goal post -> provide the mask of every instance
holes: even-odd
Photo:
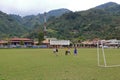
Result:
[[[100,42],[101,43],[97,42],[97,62],[99,67],[116,67],[120,66],[120,65],[108,65],[106,59],[106,55],[105,54],[104,45],[102,41]],[[101,56],[103,60],[102,59],[103,63],[104,64],[100,64],[100,62],[101,58],[100,57],[100,53],[101,55]],[[101,49],[100,50],[100,48],[101,48]]]

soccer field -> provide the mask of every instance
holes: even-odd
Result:
[[[97,52],[95,48],[85,48],[87,49],[80,48],[82,49],[78,49],[78,55],[76,56],[73,55],[73,48],[71,51],[71,55],[69,55],[65,56],[65,49],[59,49],[58,56],[55,56],[51,49],[0,49],[0,80],[120,80],[120,67],[106,68],[97,66]],[[108,59],[106,59],[109,65],[114,64],[120,64],[120,49],[105,49],[106,57]],[[101,64],[103,64],[103,60],[101,57]]]

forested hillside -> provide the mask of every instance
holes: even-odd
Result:
[[[98,38],[105,39],[109,39],[113,38],[120,39],[120,5],[116,3],[110,2],[109,3],[103,4],[85,11],[72,12],[72,11],[65,9],[53,10],[47,13],[46,12],[47,20],[47,37],[55,37],[59,39],[68,39],[72,40],[77,39],[83,39],[81,40],[90,39]],[[34,15],[22,17],[15,15],[8,15],[2,12],[0,12],[0,38],[13,37],[13,36],[22,37],[37,38],[37,36],[36,35],[40,32],[38,31],[43,31],[43,14]]]
[[[43,14],[33,15],[31,15],[23,17],[23,25],[24,25],[29,28],[32,29],[37,28],[35,27],[44,23],[44,12]],[[52,17],[59,17],[63,14],[65,13],[69,13],[70,11],[70,10],[62,8],[60,9],[52,10],[48,12],[46,12],[46,18],[47,20]]]
[[[29,37],[30,34],[30,37],[32,33],[35,35],[32,35],[36,37],[36,35],[38,31],[38,29],[36,33],[36,28],[40,27],[40,25],[42,25],[44,21],[44,15],[42,14],[35,15],[31,15],[23,17],[22,17],[18,15],[11,14],[9,15],[0,11],[0,35],[1,33],[0,38],[1,39],[13,37]],[[67,13],[71,11],[67,9],[56,9],[58,10],[54,10],[47,12],[46,13],[47,17],[46,15],[47,19],[53,16],[56,17],[58,17],[65,13]]]
[[[50,34],[48,34],[51,38],[54,34],[55,37],[60,38],[74,39],[76,38],[81,39],[79,38],[86,39],[91,39],[98,38],[105,39],[109,39],[113,38],[120,39],[120,5],[119,5],[115,3],[109,2],[111,3],[107,3],[103,5],[98,6],[103,8],[100,8],[97,7],[90,9],[86,11],[74,12],[72,12],[65,14],[59,18],[57,18],[51,21],[49,21],[49,23],[47,27],[48,27],[48,33]],[[101,7],[107,5],[110,4],[112,4],[106,7]]]
[[[26,32],[27,31],[25,27],[12,17],[10,16],[12,15],[8,15],[0,11],[0,38],[6,38],[16,36],[23,36]]]

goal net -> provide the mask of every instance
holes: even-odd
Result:
[[[97,43],[97,54],[98,62],[98,66],[103,67],[116,67],[120,66],[120,48],[107,46],[105,43],[101,42],[99,43]]]

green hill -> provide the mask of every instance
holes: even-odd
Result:
[[[12,15],[9,15],[0,11],[0,39],[3,38],[13,37],[16,36],[20,36],[24,35],[25,32],[26,34],[26,30],[24,26],[18,22],[17,23],[17,19],[16,21],[13,17],[10,16]]]
[[[90,9],[85,11],[72,12],[72,11],[65,9],[52,10],[52,11],[46,13],[47,17],[47,36],[50,37],[55,37],[59,39],[69,39],[73,40],[77,39],[91,39],[98,38],[105,39],[109,39],[113,38],[120,39],[120,5],[116,3],[110,2],[109,2]],[[39,31],[43,31],[43,24],[44,20],[43,18],[43,14],[33,15],[22,17],[15,15],[9,15],[2,12],[0,12],[0,38],[13,37],[13,36],[22,37],[36,38]]]
[[[120,5],[116,4],[115,6],[115,4],[111,5],[110,5],[104,8],[98,9],[99,8],[94,8],[84,11],[76,12],[72,12],[65,14],[59,18],[55,18],[54,20],[50,20],[48,23],[48,27],[47,25],[48,31],[48,36],[52,37],[53,36],[59,38],[75,39],[76,38],[90,39],[97,38],[108,39],[113,38],[120,39],[120,22],[119,24],[120,20]],[[106,3],[107,6],[109,4],[107,3]],[[102,5],[101,5],[98,7],[103,6],[103,5]],[[104,7],[105,5],[104,3]],[[114,5],[114,8],[113,6]]]
[[[23,17],[23,21],[24,25],[31,29],[36,28],[36,25],[40,25],[44,23],[44,14],[39,14],[37,15],[31,15]],[[60,9],[52,10],[48,12],[46,12],[46,18],[47,20],[52,17],[59,17],[64,14],[67,13],[71,12],[70,11],[70,10],[62,8]]]
[[[42,25],[44,21],[43,21],[44,19],[43,14],[33,15],[26,16],[22,18],[21,16],[12,14],[9,15],[0,11],[0,35],[1,33],[0,38],[1,39],[12,37],[27,37],[33,33],[35,31],[33,30],[37,28],[35,27],[40,27],[40,25]],[[57,9],[59,10],[54,10],[47,12],[47,19],[50,17],[55,16],[53,17],[58,17],[65,13],[69,12],[69,10],[67,9]],[[33,36],[35,36],[34,34]]]

